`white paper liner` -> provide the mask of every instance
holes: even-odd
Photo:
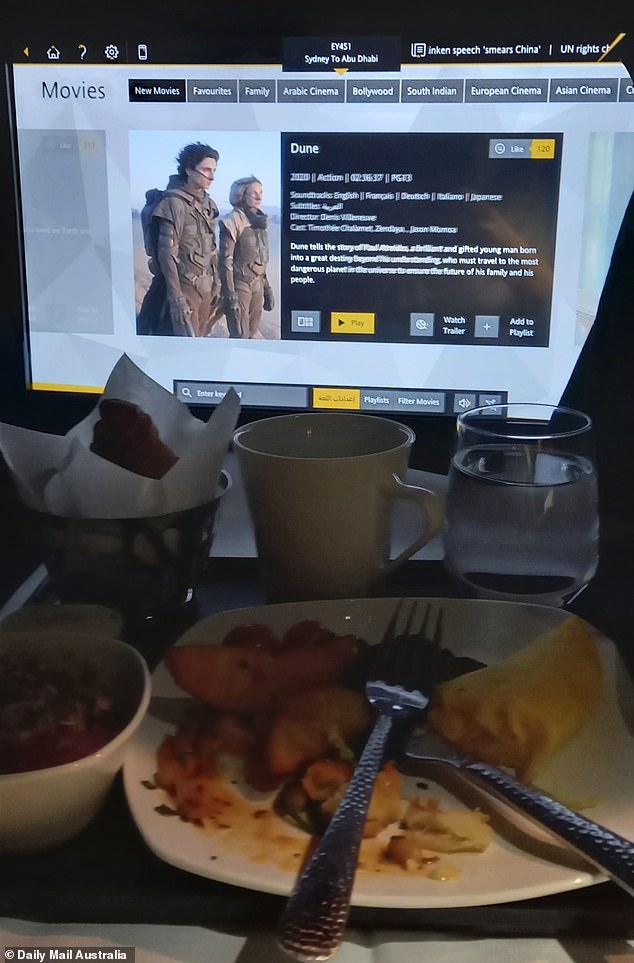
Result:
[[[0,447],[17,486],[18,495],[25,505],[37,511],[68,517],[105,518],[146,517],[180,511],[208,502],[213,498],[240,409],[238,394],[231,388],[206,423],[190,414],[188,407],[143,372],[126,354],[116,364],[94,409],[63,436],[0,423]],[[136,405],[151,416],[161,439],[178,457],[178,462],[160,479],[146,478],[110,462],[90,450],[94,425],[100,419],[99,402],[105,398],[124,400]]]

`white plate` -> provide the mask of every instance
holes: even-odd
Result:
[[[508,818],[486,796],[482,807],[492,813],[495,837],[486,853],[451,855],[451,862],[463,871],[459,879],[443,883],[406,873],[358,873],[353,894],[354,905],[408,908],[456,907],[507,902],[572,890],[603,881],[603,877],[542,831],[520,817]],[[174,726],[167,721],[170,707],[182,707],[183,696],[162,664],[153,675],[153,698],[149,713],[137,734],[124,762],[125,789],[132,814],[147,844],[161,858],[175,866],[209,878],[265,892],[289,894],[296,875],[269,862],[257,862],[198,826],[162,815],[159,808],[170,800],[160,789],[151,788],[157,747]],[[572,806],[595,802],[585,811],[588,817],[634,841],[634,728],[632,720],[634,690],[612,642],[595,632],[605,675],[603,704],[583,729],[554,757],[538,779],[540,786]],[[556,609],[503,602],[449,599],[441,601],[445,612],[445,641],[454,654],[471,656],[488,663],[501,659],[530,641],[539,631],[556,625],[568,615]],[[191,644],[218,644],[232,627],[261,621],[279,633],[302,619],[313,618],[337,633],[351,632],[372,642],[380,639],[395,605],[395,598],[292,603],[231,611],[206,618],[191,628],[179,642]],[[456,806],[456,796],[426,778],[432,792],[444,806]],[[422,780],[405,777],[405,790],[413,790]],[[459,788],[441,776],[442,782],[460,795]]]

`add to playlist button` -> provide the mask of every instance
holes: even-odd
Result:
[[[372,312],[331,312],[331,333],[352,334],[362,334],[366,335],[375,333],[375,314]]]

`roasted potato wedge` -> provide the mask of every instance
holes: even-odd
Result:
[[[312,761],[328,753],[329,749],[345,747],[353,740],[367,732],[374,720],[374,712],[362,694],[337,685],[300,692],[289,698],[274,716],[268,740],[268,761],[271,772],[280,775],[292,774],[302,763]]]
[[[263,647],[250,645],[194,646],[175,646],[166,653],[165,661],[177,684],[188,693],[213,707],[245,714],[268,713],[278,708],[291,694],[308,689],[331,685],[337,681],[355,658],[357,640],[352,636],[328,636],[317,643],[290,648],[275,654]]]

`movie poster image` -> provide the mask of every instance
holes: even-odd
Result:
[[[135,310],[138,334],[270,340],[280,339],[280,236],[281,214],[280,175],[280,133],[200,130],[174,131],[136,130],[129,131],[130,186],[134,261]],[[177,266],[178,279],[166,284],[157,250],[156,231],[160,220],[167,221],[178,251]],[[218,157],[205,157],[204,149],[183,155],[183,150],[193,145],[208,146]],[[193,160],[190,177],[179,170],[178,158]],[[192,205],[192,194],[199,202]]]

